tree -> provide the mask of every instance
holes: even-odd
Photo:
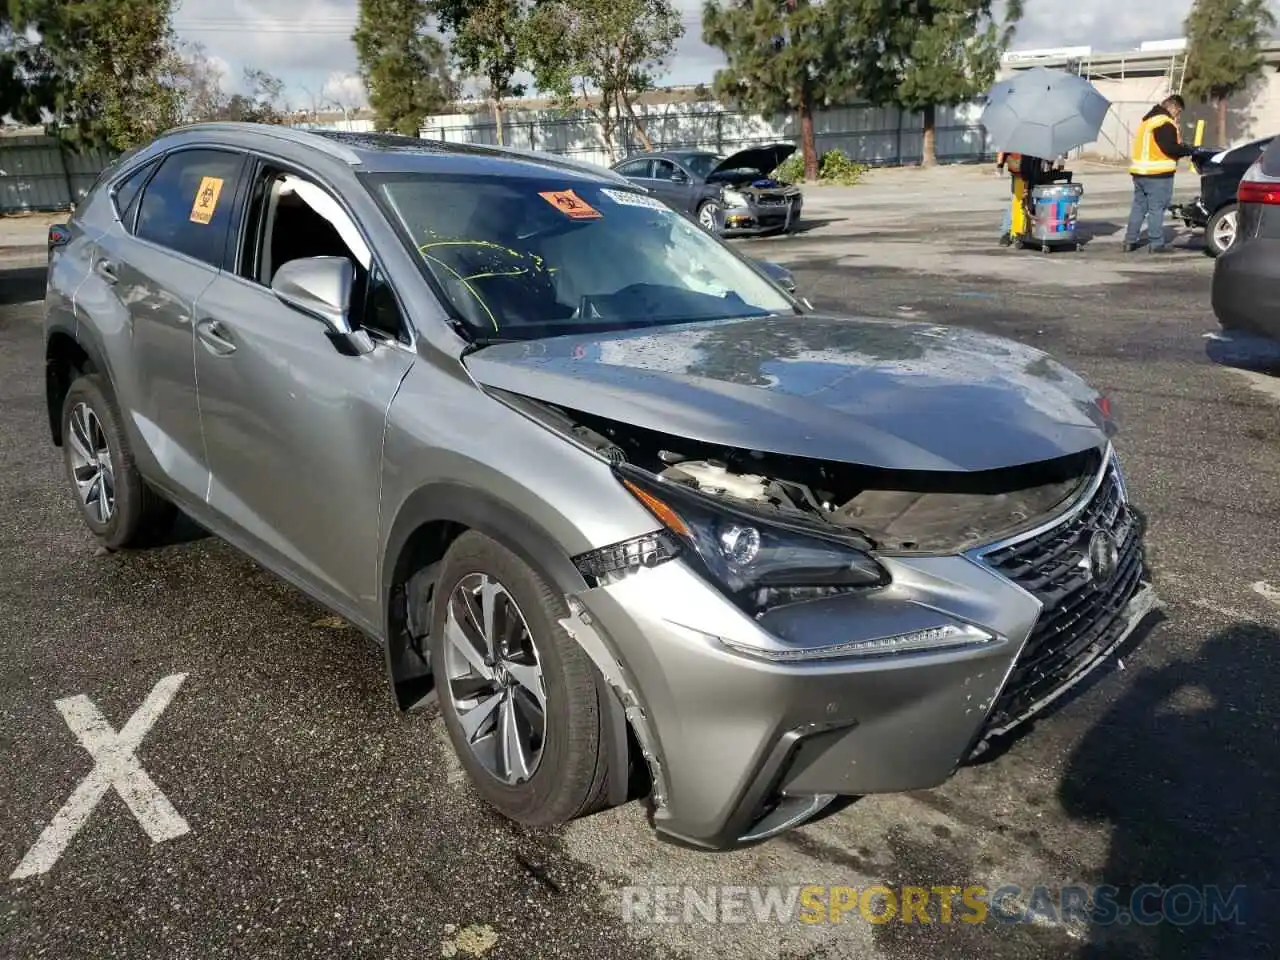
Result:
[[[652,87],[683,33],[680,13],[670,0],[545,0],[533,9],[527,34],[534,79],[539,89],[551,93],[562,108],[578,106],[593,113],[600,126],[607,151],[615,155],[614,135],[624,112],[631,120],[646,149],[652,149],[652,143],[634,107],[639,95]]]
[[[445,106],[454,92],[443,45],[427,32],[432,8],[429,0],[360,0],[357,26],[352,38],[356,46],[361,78],[368,92],[378,130],[419,136],[425,117]]]
[[[24,38],[32,30],[40,36],[37,50],[19,48],[18,55],[24,59],[15,83],[21,87],[19,111],[29,116],[48,114],[56,131],[81,142],[123,150],[149,140],[178,121],[179,97],[169,78],[173,60],[173,36],[170,24],[171,0],[12,0],[9,8],[11,33]]]
[[[1263,70],[1262,46],[1276,26],[1276,18],[1267,0],[1194,0],[1184,26],[1189,43],[1183,89],[1190,97],[1212,103],[1215,112],[1217,143],[1222,146],[1228,145],[1228,105],[1231,97],[1245,90]]]
[[[487,86],[487,93],[494,105],[497,140],[500,145],[504,143],[503,104],[507,98],[524,94],[524,85],[513,83],[515,75],[528,64],[528,25],[531,6],[528,0],[435,0],[434,7],[443,32],[451,38],[451,51],[463,74],[484,78]]]
[[[181,122],[191,123],[224,118],[228,97],[223,87],[224,65],[210,57],[201,43],[182,43],[177,46],[170,71],[172,84],[178,95]]]
[[[852,55],[853,79],[862,96],[876,104],[890,103],[923,114],[923,165],[936,164],[936,108],[968,102],[986,92],[995,80],[1001,57],[1011,41],[1022,10],[1022,0],[1005,0],[1003,20],[993,14],[994,0],[850,0],[856,8],[852,37],[855,47]]]
[[[724,0],[707,0],[702,15],[703,41],[723,52],[728,64],[715,75],[714,88],[719,96],[765,115],[793,113],[799,120],[801,149],[806,179],[816,179],[819,171],[812,112],[816,107],[850,96],[849,78],[850,4],[845,0],[828,0],[817,4],[804,0]]]

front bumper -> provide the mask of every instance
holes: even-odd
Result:
[[[876,593],[793,605],[750,620],[677,560],[571,597],[571,615],[564,622],[619,692],[654,777],[654,824],[662,835],[717,850],[770,836],[815,815],[836,797],[923,789],[939,785],[989,741],[1042,710],[1095,668],[1136,629],[1156,603],[1141,561],[1141,525],[1134,529],[1112,608],[1098,614],[1099,630],[1076,632],[1052,683],[1027,679],[1023,651],[1040,661],[1043,628],[1052,618],[1043,602],[977,555],[922,558],[882,558],[894,578],[892,586]],[[741,656],[726,649],[725,640],[750,643],[754,633],[830,644],[956,623],[979,625],[996,639],[984,645],[956,650],[871,658],[782,664]],[[1089,495],[1053,526],[1087,520]]]
[[[795,228],[799,223],[803,207],[803,197],[798,194],[789,199],[789,204],[762,204],[751,201],[746,208],[726,208],[722,236],[755,236]]]
[[[1171,217],[1181,220],[1189,227],[1202,228],[1206,227],[1211,214],[1205,205],[1201,197],[1197,196],[1189,202],[1184,204],[1176,204],[1170,208]]]

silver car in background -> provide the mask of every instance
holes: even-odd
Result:
[[[112,550],[160,540],[178,508],[380,642],[395,703],[403,710],[437,699],[452,742],[479,794],[510,819],[545,826],[645,795],[661,834],[707,848],[725,848],[773,835],[816,815],[836,797],[930,787],[1075,684],[1130,634],[1154,602],[1144,561],[1142,519],[1128,502],[1107,401],[1046,355],[1017,343],[938,325],[817,315],[706,230],[618,175],[550,157],[376,135],[323,134],[237,123],[180,128],[113,165],[51,242],[45,334],[49,423],[86,525]]]

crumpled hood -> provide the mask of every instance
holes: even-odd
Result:
[[[1044,353],[1021,344],[967,330],[917,323],[804,315],[690,324],[646,330],[568,336],[491,346],[465,359],[469,369],[480,384],[679,437],[730,447],[898,470],[980,471],[1040,461],[1105,446],[1110,431],[1094,390]]]

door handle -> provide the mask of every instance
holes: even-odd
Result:
[[[97,260],[94,266],[94,270],[102,279],[111,284],[117,283],[119,279],[114,262],[104,258]]]
[[[210,318],[206,318],[196,323],[196,331],[197,335],[209,350],[218,355],[226,355],[232,353],[236,350],[236,345],[230,338],[224,326],[220,321]]]

